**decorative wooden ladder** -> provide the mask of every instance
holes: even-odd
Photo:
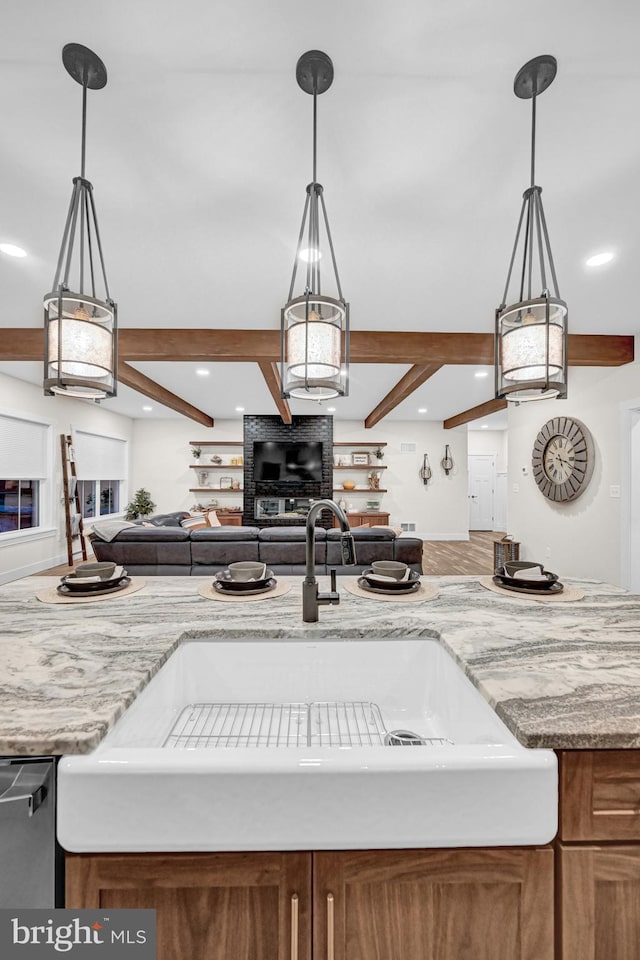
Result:
[[[63,482],[63,491],[68,559],[69,566],[73,566],[73,541],[79,537],[83,561],[87,559],[87,551],[84,537],[82,513],[78,488],[76,467],[72,436],[61,434],[60,438]]]

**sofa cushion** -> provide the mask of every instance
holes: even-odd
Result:
[[[249,526],[231,526],[222,525],[219,527],[210,527],[191,531],[191,539],[194,542],[207,541],[257,541],[259,532],[258,528]]]
[[[148,517],[136,522],[159,527],[175,527],[180,526],[182,520],[191,516],[187,511],[179,511],[174,513],[164,514],[160,514]]]
[[[191,551],[192,573],[195,567],[202,565],[213,568],[222,569],[232,562],[247,560],[259,561],[258,548],[258,528],[253,527],[223,526],[196,530],[191,531]]]
[[[259,538],[261,541],[274,542],[306,542],[306,526],[302,525],[282,526],[267,527],[259,529]],[[315,527],[315,540],[320,541],[326,539],[327,533],[325,527]]]
[[[350,531],[356,542],[361,541],[392,541],[396,539],[396,533],[392,528],[386,527],[379,527],[373,528],[367,527],[358,526],[352,527]],[[339,541],[341,534],[341,530],[337,528],[331,528],[327,533],[327,540]]]

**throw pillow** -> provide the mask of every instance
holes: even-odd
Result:
[[[217,527],[221,526],[219,519],[215,510],[212,510],[207,513],[207,518],[206,516],[208,526],[213,527]]]
[[[204,528],[208,526],[205,516],[201,514],[195,516],[187,517],[180,522],[180,525],[184,528],[192,530]]]

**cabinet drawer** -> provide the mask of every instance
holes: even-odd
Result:
[[[560,839],[566,841],[595,840],[640,840],[640,750],[605,750],[601,751],[559,751],[560,791]]]

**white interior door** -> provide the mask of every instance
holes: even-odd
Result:
[[[469,530],[493,530],[495,477],[495,455],[485,454],[468,455],[468,464],[469,486],[468,494],[469,512]]]

